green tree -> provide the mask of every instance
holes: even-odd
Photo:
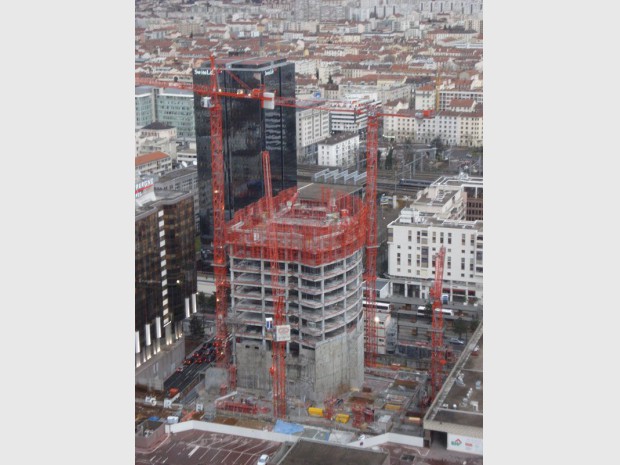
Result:
[[[393,147],[390,147],[387,154],[385,162],[385,168],[386,170],[390,170],[392,169],[393,161]]]
[[[441,159],[441,154],[442,156],[445,147],[442,140],[440,136],[436,136],[431,142],[431,146],[436,148],[436,159]]]
[[[479,321],[477,316],[475,316],[470,322],[469,328],[472,332],[476,330],[479,324]]]
[[[192,337],[196,338],[200,338],[204,337],[204,325],[202,319],[200,318],[193,317],[190,321],[190,332]]]
[[[467,323],[461,318],[459,316],[454,322],[454,326],[453,328],[454,332],[458,334],[459,338],[460,338],[463,333],[467,333],[468,327]]]
[[[206,311],[208,307],[208,304],[209,300],[204,292],[198,292],[196,302],[199,310],[202,312]]]

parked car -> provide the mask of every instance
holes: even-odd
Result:
[[[258,460],[257,465],[266,465],[269,459],[269,455],[265,454],[262,454]]]

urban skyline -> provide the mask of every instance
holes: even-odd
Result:
[[[199,199],[196,263],[199,273],[196,300],[177,334],[187,356],[170,358],[180,365],[157,390],[148,375],[148,363],[136,369],[136,401],[175,403],[193,411],[162,421],[137,406],[137,459],[161,439],[164,424],[198,420],[193,429],[217,428],[223,417],[233,415],[240,426],[253,417],[266,431],[284,432],[287,427],[269,422],[285,420],[294,428],[345,429],[341,452],[348,455],[345,445],[364,450],[365,438],[379,440],[390,431],[405,435],[410,443],[448,460],[482,462],[483,168],[483,35],[482,2],[327,1],[251,2],[136,3],[136,121],[138,157],[155,185],[163,174],[195,164],[197,183],[190,194]],[[157,116],[160,95],[194,95],[195,140],[172,133],[175,121]],[[326,245],[337,229],[352,224],[354,210],[343,201],[363,204],[356,229],[364,245],[338,261]],[[286,453],[282,450],[252,460],[286,463]],[[186,108],[178,116],[180,124],[192,112]],[[274,190],[266,193],[267,171]],[[210,288],[215,302],[206,302]],[[396,366],[396,379],[387,375]]]

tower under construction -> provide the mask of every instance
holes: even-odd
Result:
[[[272,345],[274,340],[286,341],[286,381],[294,389],[288,393],[319,401],[343,391],[362,386],[364,370],[363,272],[367,222],[366,205],[357,197],[324,190],[313,199],[301,199],[295,187],[284,191],[273,198],[274,214],[270,216],[265,198],[237,212],[227,228],[227,244],[230,261],[231,308],[229,315],[229,325],[233,342],[233,355],[237,370],[237,386],[245,388],[271,390]],[[285,296],[285,324],[274,328],[274,298],[269,249],[270,235],[276,233],[278,247],[279,285]]]

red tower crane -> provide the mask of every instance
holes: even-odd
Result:
[[[433,286],[430,291],[432,301],[431,350],[432,348],[430,374],[431,374],[430,387],[430,401],[433,400],[441,388],[442,382],[443,366],[447,363],[444,357],[443,342],[443,333],[444,329],[441,297],[443,284],[443,271],[445,255],[445,248],[442,246],[435,257],[435,278]]]
[[[226,274],[224,196],[224,177],[221,106],[220,97],[260,100],[264,108],[272,109],[276,106],[307,109],[311,108],[322,111],[360,114],[366,111],[368,117],[366,146],[366,181],[365,202],[367,206],[367,221],[366,260],[364,273],[366,309],[365,322],[365,366],[375,366],[378,347],[376,313],[376,261],[378,244],[377,221],[377,202],[378,138],[379,118],[387,116],[402,118],[408,116],[397,114],[379,113],[374,105],[362,105],[355,108],[342,108],[343,101],[320,99],[305,100],[287,97],[279,97],[272,93],[266,92],[264,88],[252,89],[229,70],[216,68],[215,58],[211,55],[211,82],[209,86],[203,86],[186,83],[160,81],[136,76],[136,84],[185,89],[210,97],[212,160],[212,177],[214,220],[214,261],[216,281],[216,339],[219,345],[220,364],[224,366],[230,364],[229,334],[225,324],[227,313],[226,289],[229,285]],[[225,71],[246,90],[227,91],[218,87],[217,74]],[[232,366],[231,379],[234,379],[234,366]]]
[[[158,87],[169,87],[190,90],[199,95],[206,97],[201,100],[202,107],[209,107],[211,136],[211,153],[213,217],[213,238],[214,258],[213,262],[215,279],[216,295],[216,335],[215,339],[216,353],[216,366],[229,369],[229,383],[230,389],[236,389],[236,367],[232,361],[229,331],[226,322],[228,313],[227,290],[229,286],[226,266],[227,262],[226,254],[225,183],[222,128],[222,115],[221,98],[250,99],[263,102],[273,100],[273,96],[266,95],[263,88],[250,90],[246,93],[237,91],[228,91],[219,87],[217,76],[223,71],[215,67],[215,56],[210,56],[210,82],[208,86],[177,82],[170,82],[136,76],[136,84]],[[247,88],[245,84],[231,72],[226,71],[237,81]]]
[[[279,281],[280,272],[278,260],[279,256],[278,248],[277,231],[274,220],[275,215],[273,202],[269,151],[263,151],[262,156],[265,190],[265,195],[267,202],[267,210],[268,216],[267,227],[268,245],[272,287],[272,295],[274,311],[272,346],[272,365],[269,371],[272,377],[273,405],[273,412],[274,418],[284,418],[286,414],[286,367],[285,362],[286,340],[280,340],[279,330],[286,322],[284,311],[284,292]]]

